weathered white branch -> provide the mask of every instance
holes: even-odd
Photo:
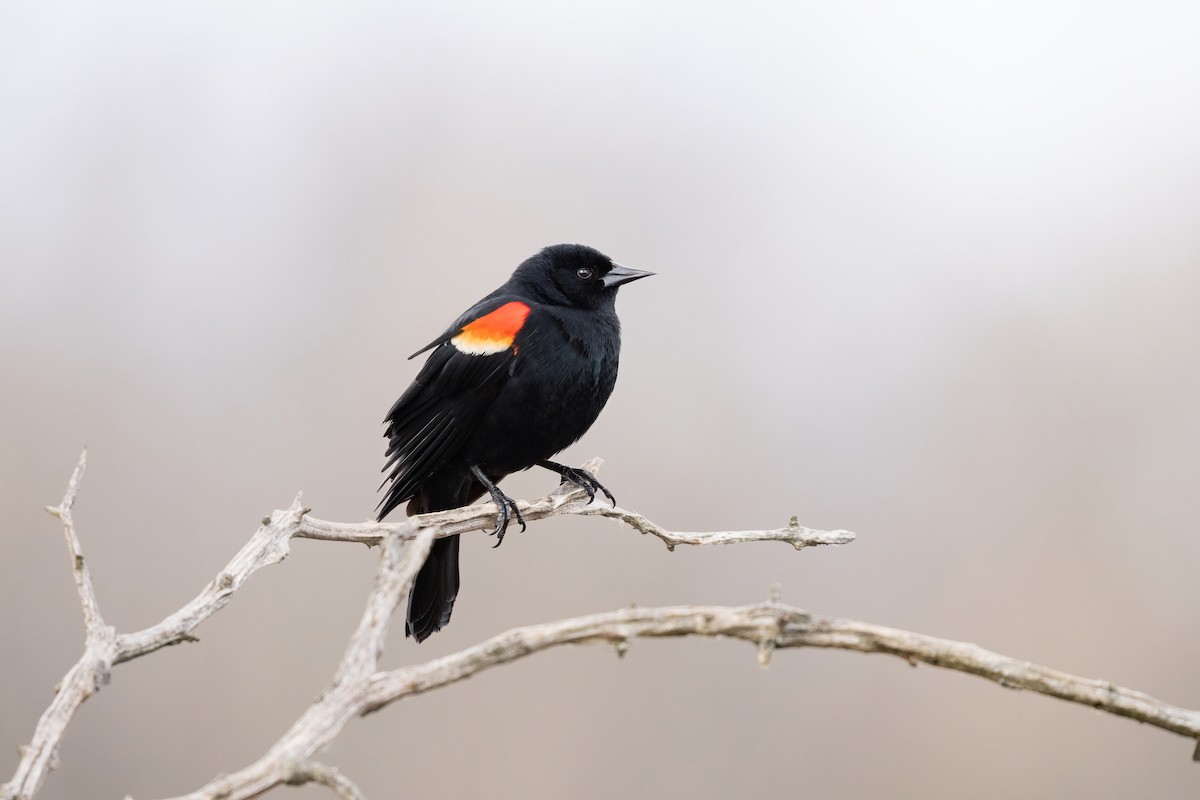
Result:
[[[285,734],[260,760],[235,774],[220,776],[199,790],[187,796],[187,800],[214,798],[229,800],[253,797],[281,783],[296,784],[316,780],[341,792],[346,791],[345,783],[330,783],[328,771],[311,762],[312,756],[335,737],[352,717],[359,713],[364,686],[375,671],[385,642],[389,618],[408,591],[416,574],[428,555],[434,539],[435,529],[427,527],[408,547],[402,547],[400,538],[392,535],[385,540],[374,587],[368,598],[367,607],[337,669],[333,682]]]
[[[82,609],[86,632],[89,638],[103,636],[106,626],[101,615],[90,575],[74,525],[73,516],[73,507],[83,475],[86,469],[87,451],[84,449],[70,479],[63,499],[58,507],[47,507],[47,511],[62,521],[69,553],[72,558],[73,574]]]
[[[221,776],[190,795],[185,800],[234,800],[253,797],[281,784],[320,783],[344,798],[362,800],[358,788],[335,769],[312,759],[353,717],[375,711],[402,698],[453,683],[485,670],[559,645],[606,642],[623,652],[633,637],[697,636],[738,638],[754,644],[764,667],[779,648],[820,647],[896,655],[915,665],[919,662],[976,675],[1010,688],[1033,691],[1134,719],[1200,741],[1200,711],[1183,709],[1109,682],[1079,677],[995,653],[973,645],[856,621],[821,618],[777,602],[733,608],[689,606],[625,610],[514,629],[457,653],[424,664],[383,672],[377,670],[392,614],[407,593],[435,538],[491,528],[495,506],[487,504],[412,518],[401,523],[348,525],[312,519],[297,499],[288,510],[275,512],[218,576],[189,603],[150,629],[119,635],[102,621],[71,513],[85,461],[82,457],[61,505],[50,510],[63,520],[87,632],[84,656],[68,672],[54,701],[39,721],[31,746],[23,749],[14,779],[0,788],[3,799],[32,797],[56,762],[56,749],[76,708],[107,681],[111,666],[192,637],[195,627],[221,608],[252,573],[287,556],[290,538],[313,538],[381,545],[380,565],[361,620],[350,640],[329,687],[257,762],[231,775]],[[558,514],[602,515],[619,519],[640,531],[660,537],[671,549],[677,544],[718,544],[751,541],[783,541],[797,548],[852,541],[853,533],[812,531],[795,523],[776,530],[689,534],[667,531],[635,513],[586,502],[582,489],[564,486],[549,496],[521,507],[529,521]],[[594,471],[600,464],[594,460],[585,466]]]
[[[86,450],[71,478],[61,505],[47,509],[63,521],[87,633],[84,653],[63,678],[55,698],[39,720],[29,746],[23,747],[12,780],[0,787],[1,800],[33,797],[50,771],[57,767],[57,749],[77,708],[108,681],[113,666],[180,642],[195,641],[193,630],[227,604],[237,590],[259,569],[280,562],[287,556],[293,537],[354,542],[376,545],[490,530],[495,522],[495,506],[490,503],[419,516],[395,523],[366,522],[357,524],[327,522],[310,517],[297,496],[289,508],[272,513],[237,554],[196,597],[158,623],[144,630],[120,634],[103,622],[71,514],[86,463]],[[675,543],[712,544],[740,541],[785,541],[798,549],[815,544],[842,544],[853,540],[853,534],[844,531],[824,532],[800,527],[793,522],[789,527],[775,530],[712,534],[686,534],[669,532],[634,513],[587,503],[585,490],[566,483],[544,499],[520,504],[527,521],[558,515],[599,513],[621,519],[643,533],[653,533],[672,547]],[[350,648],[340,670],[362,676],[361,650],[381,648],[393,604],[388,605],[396,591],[396,575],[391,571],[387,591],[373,592],[374,616],[364,620]],[[305,758],[291,758],[292,781],[305,774],[324,775]],[[602,462],[595,458],[583,466],[595,472]]]
[[[12,779],[0,789],[0,797],[5,799],[31,797],[40,786],[46,774],[58,766],[58,747],[77,707],[109,681],[109,673],[117,652],[117,632],[103,621],[90,576],[73,520],[73,507],[86,466],[86,450],[84,450],[73,472],[63,499],[57,507],[47,507],[47,511],[61,520],[72,562],[72,571],[85,622],[85,649],[78,662],[70,668],[57,687],[55,696],[39,720],[29,745],[20,748],[20,759]]]
[[[818,617],[800,609],[773,602],[742,607],[692,606],[622,610],[514,629],[459,652],[428,663],[374,674],[361,711],[367,713],[400,699],[467,678],[483,670],[560,645],[606,642],[622,650],[634,637],[719,636],[743,640],[758,646],[759,662],[765,665],[774,650],[786,648],[817,647],[896,655],[914,665],[918,662],[980,676],[1008,688],[1029,690],[1143,722],[1189,738],[1200,739],[1200,711],[1180,708],[1107,681],[1080,677],[996,653],[974,645],[863,622]]]
[[[364,796],[355,784],[343,775],[336,768],[315,762],[309,762],[304,764],[288,764],[284,766],[285,783],[289,785],[300,785],[311,782],[328,787],[344,800],[365,800]]]
[[[480,672],[557,646],[600,642],[614,645],[622,654],[633,637],[726,636],[756,645],[759,663],[765,666],[776,649],[818,647],[897,655],[915,666],[918,662],[977,675],[1009,688],[1030,690],[1144,722],[1184,736],[1200,739],[1200,712],[1175,707],[1144,694],[1100,680],[1079,677],[988,651],[978,646],[856,621],[821,618],[790,606],[772,602],[743,607],[693,606],[622,610],[513,629],[457,653],[418,665],[373,674],[343,691],[330,690],[317,701],[262,760],[241,771],[217,779],[196,792],[174,800],[245,800],[285,781],[279,765],[289,758],[306,759],[334,738],[351,718],[376,711],[398,700],[466,679]]]
[[[792,517],[787,526],[775,529],[715,532],[677,532],[666,530],[638,513],[610,506],[601,498],[589,504],[584,489],[565,482],[554,493],[533,502],[518,501],[518,506],[528,522],[553,516],[572,515],[602,516],[620,520],[641,533],[657,536],[672,551],[676,545],[708,545],[771,541],[785,542],[798,550],[811,546],[848,544],[855,539],[855,534],[845,530],[823,531],[800,526],[796,517]],[[439,529],[438,537],[489,529],[495,522],[495,506],[489,502],[464,508],[415,516],[402,523],[363,522],[359,524],[330,522],[305,515],[295,537],[356,542],[375,546],[390,532],[405,538],[412,538],[422,526],[436,525]],[[595,457],[584,464],[583,469],[595,473],[604,462]]]

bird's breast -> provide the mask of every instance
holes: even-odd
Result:
[[[468,450],[471,457],[499,472],[516,471],[555,454],[581,437],[595,421],[614,389],[619,359],[619,327],[600,318],[583,327],[553,321],[525,326],[515,343],[516,355],[511,376],[490,407]]]

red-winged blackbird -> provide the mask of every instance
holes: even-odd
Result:
[[[496,487],[506,475],[538,465],[584,487],[591,501],[598,489],[614,502],[612,494],[590,473],[547,460],[582,436],[596,419],[614,388],[618,367],[620,328],[614,305],[619,285],[654,274],[621,266],[593,248],[564,244],[548,247],[519,265],[507,282],[462,314],[441,336],[409,358],[433,350],[411,385],[386,414],[388,489],[379,507],[379,519],[407,500],[409,515],[465,506],[488,492],[497,506],[497,547],[503,538],[512,514],[524,530],[525,523],[514,501]],[[406,633],[421,641],[448,624],[459,587],[458,536],[438,539],[415,581],[409,597]]]

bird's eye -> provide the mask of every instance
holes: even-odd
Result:
[[[577,275],[580,279],[584,280],[588,280],[592,278],[594,273],[592,269],[584,267],[577,270]]]

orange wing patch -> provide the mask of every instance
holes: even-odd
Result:
[[[530,313],[530,307],[523,303],[514,301],[505,304],[493,311],[465,325],[460,333],[450,340],[451,344],[461,352],[472,355],[485,355],[499,353],[512,347],[516,336]]]

